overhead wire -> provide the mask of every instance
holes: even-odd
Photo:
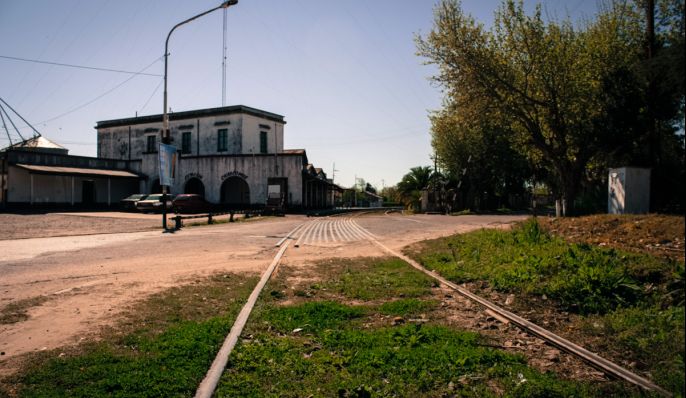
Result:
[[[144,76],[163,77],[160,74],[144,73],[122,70],[117,69],[96,67],[81,65],[70,64],[39,60],[16,57],[1,55],[0,54],[0,58],[12,60],[19,61],[50,65],[83,69],[118,73],[138,75]]]
[[[68,45],[62,48],[60,52],[62,54],[67,54],[72,47],[88,30],[93,23],[98,20],[99,15],[103,12],[105,4],[101,2],[95,13],[90,16],[85,24],[77,24],[80,28],[77,34],[73,36],[73,38]],[[49,67],[31,87],[22,91],[24,95],[19,101],[15,102],[16,106],[20,107],[26,99],[31,97],[33,93],[38,87],[42,87],[43,82],[49,74],[50,69]],[[105,3],[109,1],[111,0],[106,0]]]
[[[87,106],[109,94],[139,75],[139,73],[146,70],[159,61],[164,57],[164,54],[153,61],[148,65],[140,70],[138,74],[134,74],[120,83],[108,90],[92,99],[76,107],[56,116],[42,121],[37,124],[43,124],[60,118],[70,114],[79,110]]]
[[[160,81],[149,97],[139,111],[139,112],[143,113],[141,112],[146,108],[148,104],[157,92],[164,81],[162,78]]]

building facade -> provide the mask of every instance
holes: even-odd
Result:
[[[44,137],[38,136],[13,145],[0,151],[0,208],[16,206],[106,206],[116,204],[124,197],[136,192],[144,176],[132,171],[129,162],[125,160],[98,158],[68,155],[68,150],[49,140]]]
[[[171,194],[198,193],[211,202],[234,207],[258,207],[266,204],[268,197],[276,195],[281,197],[286,208],[291,209],[332,207],[331,192],[335,187],[321,170],[313,172],[304,149],[284,150],[284,127],[286,123],[283,116],[253,108],[239,105],[174,113],[169,114],[171,144],[177,147],[177,161],[174,185],[170,187]],[[136,173],[146,176],[140,183],[139,192],[152,193],[160,192],[158,164],[158,149],[162,131],[162,114],[131,118],[101,121],[96,124],[98,157],[125,160]]]

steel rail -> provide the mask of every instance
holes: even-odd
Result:
[[[454,290],[463,296],[487,308],[511,322],[528,333],[532,334],[565,351],[580,358],[595,368],[605,373],[632,383],[646,390],[653,391],[665,397],[672,397],[671,393],[649,380],[626,369],[617,364],[606,359],[517,315],[506,310],[433,272],[428,270],[418,263],[410,258],[389,248],[381,243],[366,230],[355,222],[355,226],[373,243],[385,251],[405,261],[415,268]]]
[[[290,241],[281,247],[255,287],[237,317],[231,329],[208,371],[205,377],[198,387],[195,396],[197,398],[211,398],[225,369],[228,362],[228,358],[236,344],[246,324],[252,310],[262,290],[278,265],[284,253],[289,246]]]
[[[297,226],[292,230],[289,232],[280,240],[275,244],[275,247],[279,247],[297,231],[307,223],[303,222]]]

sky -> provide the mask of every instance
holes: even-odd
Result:
[[[442,91],[429,80],[437,69],[416,55],[415,35],[426,35],[432,28],[434,0],[241,0],[227,12],[226,105],[245,105],[285,116],[285,148],[305,148],[310,162],[321,168],[341,186],[350,186],[360,177],[379,189],[396,184],[411,167],[432,165],[429,113],[441,107]],[[169,30],[179,22],[219,5],[220,0],[0,0],[0,97],[46,137],[68,148],[71,155],[96,156],[96,121],[162,113],[162,84],[164,43]],[[177,29],[171,37],[168,70],[169,106],[173,112],[222,106],[223,10],[218,10]],[[595,15],[597,0],[545,0],[541,2],[546,13],[559,19],[568,15],[574,20]],[[463,9],[485,25],[491,25],[499,0],[462,0]],[[9,57],[143,73],[137,74],[66,67],[21,61]],[[14,122],[26,138],[33,131],[12,114]],[[0,148],[10,144],[0,123]],[[536,2],[525,0],[525,8],[532,10]],[[13,141],[18,138],[10,127]]]

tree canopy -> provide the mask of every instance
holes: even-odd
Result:
[[[521,1],[506,0],[496,12],[493,27],[489,30],[462,11],[460,3],[455,0],[444,0],[436,6],[434,27],[427,36],[417,38],[418,54],[437,66],[439,73],[434,78],[445,91],[444,107],[431,115],[434,147],[443,166],[455,173],[466,167],[465,158],[479,159],[474,175],[492,191],[510,184],[511,188],[533,177],[546,182],[571,210],[582,185],[593,168],[603,170],[613,161],[623,156],[623,160],[634,161],[649,119],[676,120],[683,116],[683,73],[668,62],[671,77],[682,82],[661,93],[656,87],[652,92],[662,101],[650,108],[649,103],[658,101],[650,96],[648,73],[641,69],[645,55],[645,38],[641,4],[610,4],[593,20],[577,26],[570,21],[544,21],[539,4],[532,15],[526,15]],[[661,5],[658,22],[663,39],[657,47],[673,48],[670,60],[683,60],[683,2],[664,0]],[[668,137],[675,138],[674,124],[664,123],[662,127]],[[478,175],[477,170],[487,170],[496,176]]]

